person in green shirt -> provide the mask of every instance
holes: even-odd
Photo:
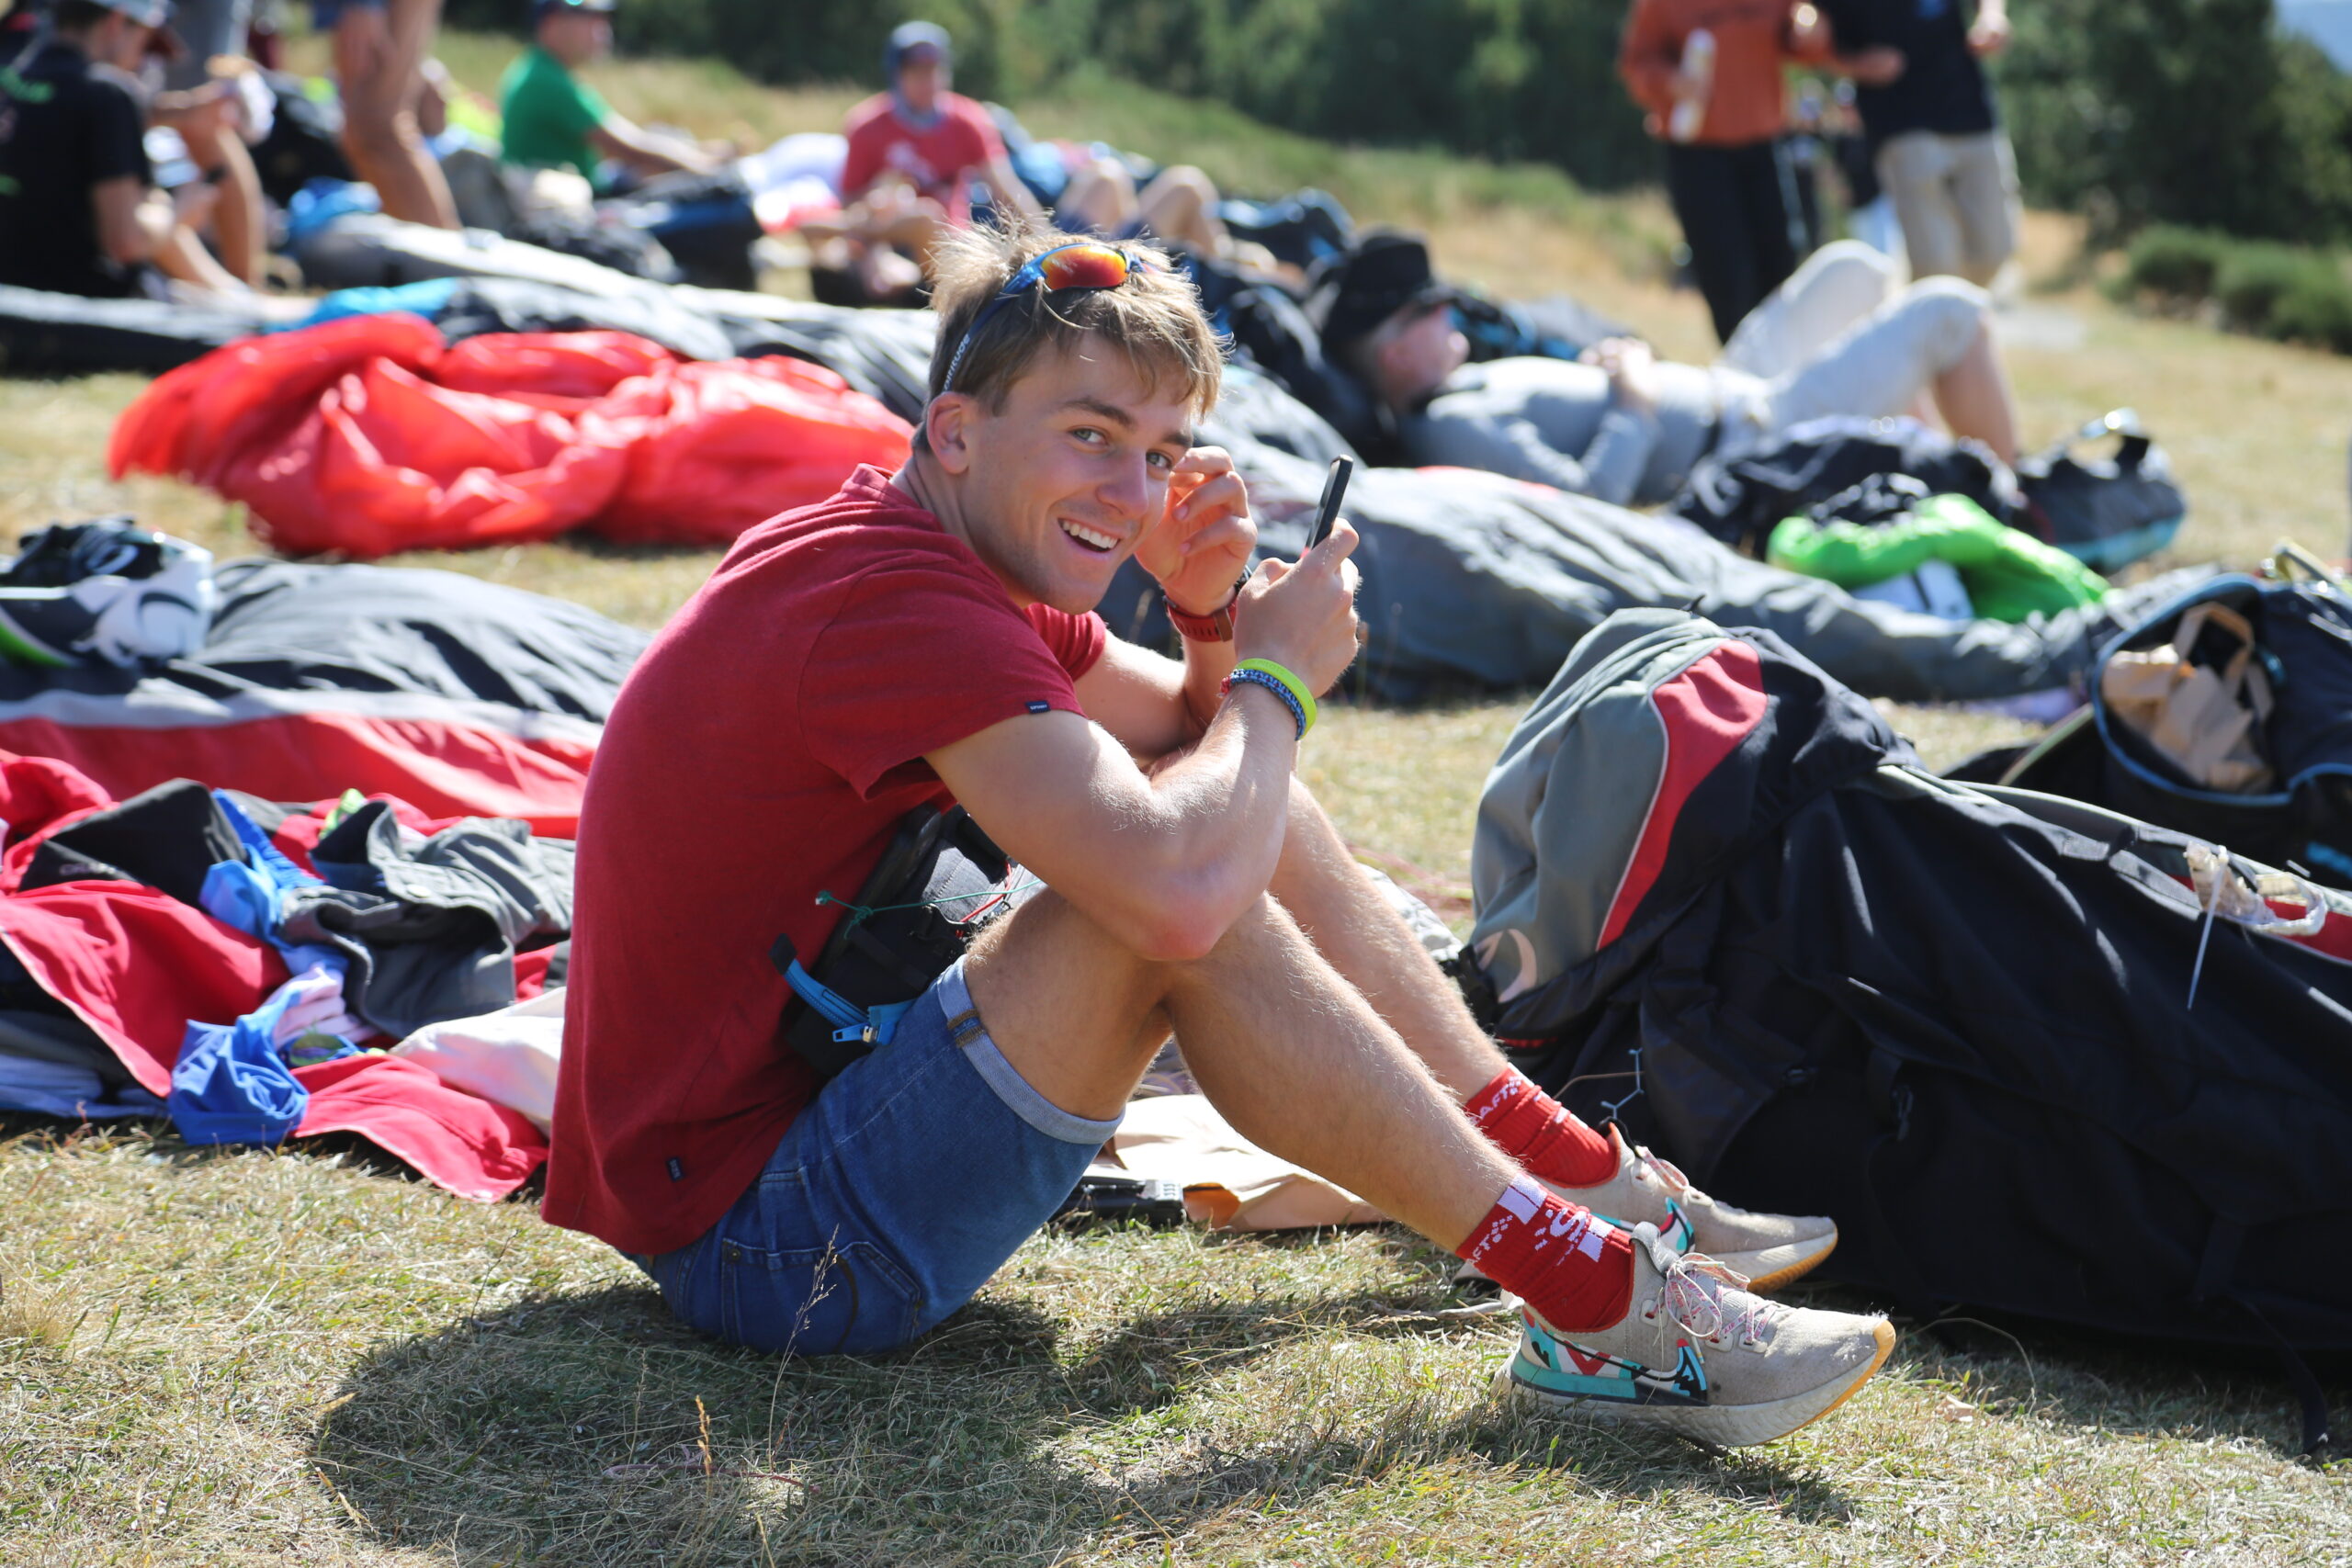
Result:
[[[575,71],[611,51],[613,0],[534,0],[532,10],[534,42],[506,72],[501,88],[503,157],[507,163],[531,168],[570,168],[601,185],[600,169],[608,160],[638,177],[673,172],[708,173],[719,162],[713,153],[689,141],[640,128],[612,109],[594,89],[578,80]]]

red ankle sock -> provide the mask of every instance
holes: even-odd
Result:
[[[1514,1067],[1508,1067],[1464,1105],[1465,1113],[1493,1143],[1535,1176],[1564,1186],[1587,1187],[1608,1181],[1619,1171],[1618,1153],[1610,1139],[1576,1118]]]
[[[1566,1204],[1524,1176],[1509,1185],[1497,1203],[1456,1254],[1526,1302],[1555,1329],[1588,1332],[1621,1322],[1629,1308],[1633,1283],[1632,1237],[1584,1209]]]

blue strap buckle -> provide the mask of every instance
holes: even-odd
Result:
[[[810,976],[795,957],[786,965],[784,973],[795,994],[836,1026],[831,1038],[838,1043],[862,1043],[869,1046],[889,1044],[900,1018],[913,1006],[913,1000],[878,1005],[869,1010],[860,1008]]]

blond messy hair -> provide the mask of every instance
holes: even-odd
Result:
[[[1116,289],[1067,290],[1056,297],[1035,288],[998,309],[965,352],[955,389],[999,412],[1011,388],[1043,352],[1078,350],[1090,336],[1123,353],[1140,379],[1155,389],[1179,388],[1194,417],[1206,414],[1217,400],[1223,366],[1222,345],[1203,310],[1196,289],[1163,252],[1148,245],[1126,243],[1115,246],[1142,265]],[[1009,233],[976,224],[946,238],[933,254],[933,304],[942,322],[929,373],[929,396],[939,397],[950,365],[973,321],[1023,265],[1055,247],[1089,242],[1087,238],[1040,228]]]

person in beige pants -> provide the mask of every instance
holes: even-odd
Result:
[[[1914,277],[1953,275],[1986,287],[2016,248],[2019,199],[2013,153],[2006,132],[1996,130],[1957,135],[1921,130],[1897,135],[1882,145],[1875,161],[1880,181],[1894,203]]]
[[[1875,170],[1896,211],[1915,278],[1951,275],[1988,286],[2017,246],[2019,208],[2014,160],[2008,138],[1998,123],[1993,92],[1981,62],[2005,50],[2011,35],[2005,0],[1977,0],[1971,17],[1962,0],[1819,0],[1836,47],[1836,65],[1855,80],[1857,107],[1875,152]]]

